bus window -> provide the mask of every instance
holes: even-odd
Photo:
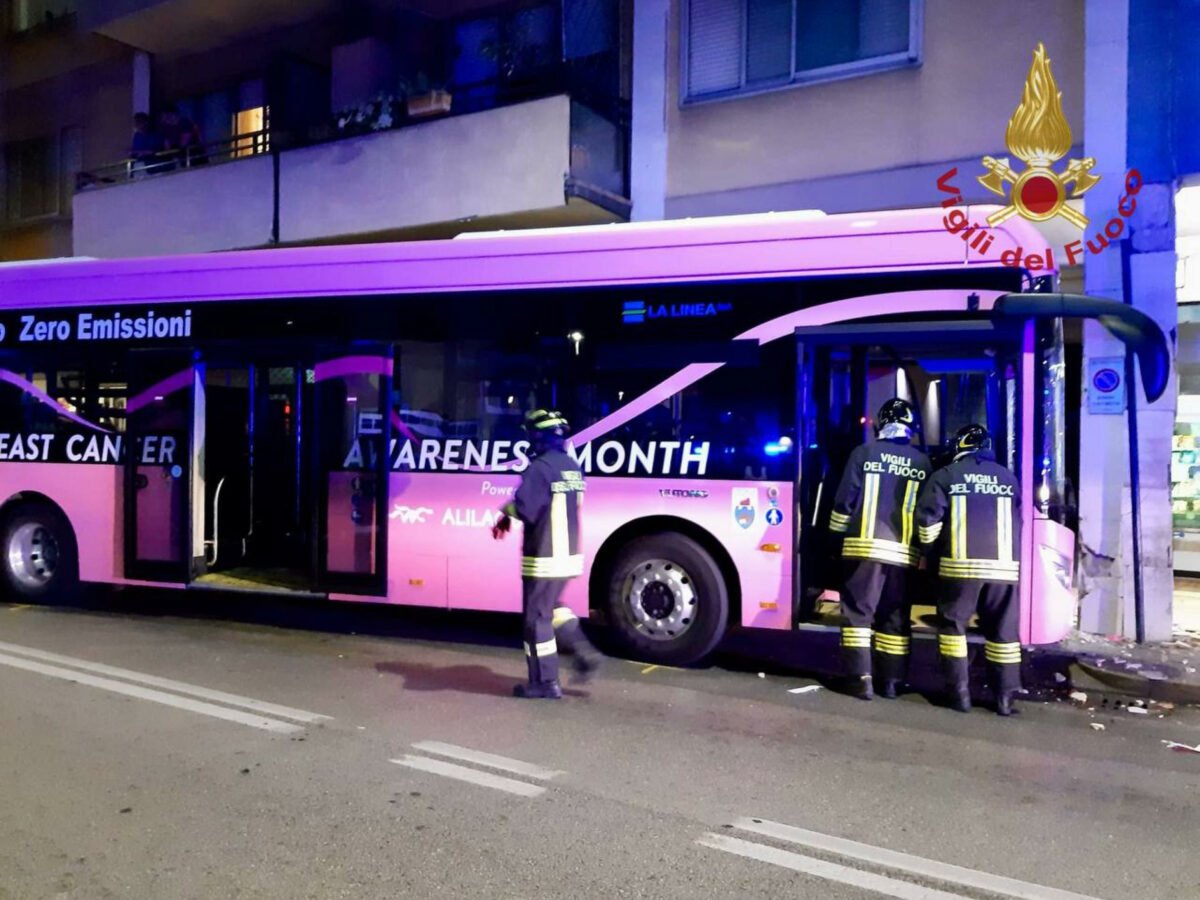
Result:
[[[575,433],[600,427],[592,461],[585,446],[577,448],[589,474],[687,476],[759,480],[791,480],[795,464],[794,350],[786,345],[741,347],[677,344],[660,346],[633,342],[573,341],[565,334],[559,338],[535,335],[503,341],[401,342],[398,349],[401,371],[392,409],[409,432],[397,435],[399,442],[458,439],[476,444],[523,441],[522,420],[526,411],[540,407],[560,409],[568,418]],[[729,358],[723,366],[673,394],[661,386],[690,364],[708,362],[717,350]],[[414,453],[399,456],[401,469],[440,466],[431,456]],[[635,401],[644,404],[651,404],[631,420],[614,421],[622,408]],[[607,451],[601,463],[599,446],[618,444]]]
[[[1065,444],[1066,424],[1066,368],[1062,319],[1040,321],[1037,327],[1037,342],[1038,354],[1035,366],[1035,453],[1034,458],[1035,502],[1038,513],[1061,524],[1074,524],[1076,502],[1067,479]]]

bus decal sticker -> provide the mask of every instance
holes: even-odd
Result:
[[[131,414],[150,405],[151,403],[163,400],[165,396],[192,387],[194,376],[194,368],[189,366],[128,399],[126,407],[127,414]]]
[[[111,430],[87,420],[58,403],[44,391],[31,382],[11,371],[6,369],[0,369],[0,381],[6,382],[19,388],[25,393],[42,403],[52,408],[57,414],[94,431],[107,432]]]
[[[25,434],[0,431],[0,462],[33,462],[118,464],[124,462],[125,436],[117,433],[77,433],[68,435],[51,432]],[[177,452],[187,442],[174,434],[138,436],[137,441],[137,462],[143,465],[175,465]]]
[[[390,466],[393,471],[486,473],[490,472],[523,471],[529,464],[529,441],[449,439],[424,438],[418,441],[391,439],[389,449]],[[621,442],[613,440],[595,446],[589,443],[578,450],[572,446],[567,448],[586,474],[617,475],[654,475],[703,477],[707,473],[711,444],[707,441],[675,441]],[[352,441],[343,462],[344,469],[373,468],[377,461],[378,443],[361,435]]]
[[[73,327],[69,319],[42,319],[28,313],[20,317],[21,327],[17,337],[18,343],[83,341],[131,340],[191,337],[191,309],[186,309],[182,315],[157,315],[150,309],[145,315],[133,316],[116,312],[109,316],[98,316],[84,311],[78,314]]]
[[[907,312],[965,311],[967,290],[932,290],[928,291],[904,291],[870,295],[839,300],[791,312],[770,320],[736,336],[733,341],[756,340],[763,345],[792,334],[800,327],[824,325],[889,314],[901,308]],[[581,445],[598,439],[723,367],[725,363],[692,363],[606,417],[582,430],[574,438]],[[989,310],[1002,290],[975,291],[981,298],[980,309]]]
[[[755,521],[758,502],[758,490],[754,488],[737,487],[732,490],[734,520],[741,529],[749,529]]]
[[[314,381],[321,381],[351,375],[384,375],[389,377],[393,375],[394,364],[392,359],[386,357],[365,355],[356,355],[337,358],[316,363],[314,367]]]
[[[395,504],[388,517],[393,520],[397,519],[404,524],[422,524],[426,521],[426,517],[434,512],[433,508],[425,507],[410,507],[405,505]]]

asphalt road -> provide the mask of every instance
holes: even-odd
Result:
[[[79,608],[0,607],[0,898],[729,897],[1011,897],[1182,898],[1200,898],[1199,754],[1173,752],[1163,741],[1200,745],[1200,716],[1186,709],[1134,714],[1062,703],[1025,703],[1022,715],[1005,721],[981,709],[965,716],[938,708],[919,695],[865,704],[821,689],[788,693],[817,683],[776,664],[762,677],[751,667],[674,670],[612,660],[599,680],[558,703],[518,701],[509,692],[524,670],[515,621],[507,617],[462,619],[356,607],[323,608],[203,594],[128,594]]]

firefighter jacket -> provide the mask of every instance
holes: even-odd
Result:
[[[551,450],[534,458],[524,472],[513,501],[505,506],[503,511],[523,522],[523,545],[522,576],[529,578],[567,578],[582,575],[583,567],[579,530],[579,515],[585,484],[581,469],[570,455],[560,450]]]
[[[939,557],[939,573],[943,578],[1015,582],[1019,580],[1020,550],[1019,487],[1016,478],[988,452],[965,453],[932,476],[921,494],[916,514],[921,544],[935,547]]]
[[[930,464],[926,455],[906,442],[893,440],[874,440],[858,447],[852,452],[834,500],[830,524],[831,531],[844,534],[842,557],[849,559],[867,559],[900,566],[915,567],[919,556],[915,543],[914,516],[920,490],[930,471]]]

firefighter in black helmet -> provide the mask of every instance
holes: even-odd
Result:
[[[908,597],[908,576],[919,560],[915,539],[914,516],[920,488],[931,470],[927,456],[911,445],[914,413],[910,403],[896,397],[886,402],[879,411],[877,439],[855,448],[850,457],[834,500],[830,529],[844,535],[842,555],[846,568],[841,607],[846,622],[841,631],[842,655],[852,694],[868,701],[873,697],[872,637],[876,657],[874,669],[881,679],[881,696],[894,699],[906,675],[911,629],[911,604]]]
[[[579,536],[579,515],[585,487],[582,471],[564,447],[569,425],[563,415],[557,411],[537,410],[526,414],[524,426],[531,443],[532,457],[511,502],[502,507],[504,514],[493,529],[493,538],[502,539],[511,528],[511,518],[518,518],[524,526],[522,559],[524,644],[528,668],[528,683],[515,686],[514,695],[527,698],[557,699],[562,697],[558,671],[558,646],[574,654],[574,668],[579,680],[587,680],[599,666],[600,656],[583,634],[576,614],[559,602],[568,580],[583,573],[583,560]]]
[[[1020,568],[1019,486],[1017,480],[990,452],[991,439],[985,427],[971,423],[954,436],[955,459],[931,477],[921,495],[917,515],[920,543],[937,548],[939,579],[939,649],[947,679],[951,707],[965,713],[970,709],[966,628],[972,616],[978,611],[997,712],[1003,716],[1011,715],[1013,696],[1020,688],[1020,663],[1018,587]]]

